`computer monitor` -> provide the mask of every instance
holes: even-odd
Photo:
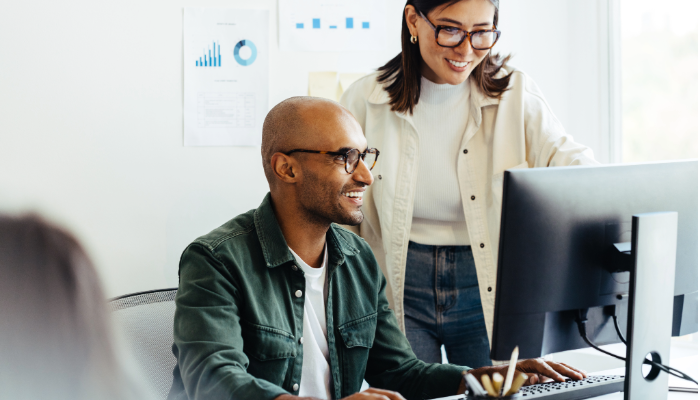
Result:
[[[620,342],[610,315],[617,313],[624,333],[626,329],[630,272],[621,272],[625,261],[612,245],[631,241],[632,216],[636,214],[673,210],[678,213],[673,335],[684,335],[698,330],[698,160],[630,165],[585,166],[512,170],[505,173],[503,194],[495,309],[491,355],[495,360],[508,360],[515,345],[519,346],[521,358],[539,357],[551,353],[587,347],[578,330],[576,320],[578,309],[588,309],[588,338],[597,345]]]

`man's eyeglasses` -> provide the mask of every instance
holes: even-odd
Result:
[[[338,157],[338,161],[343,161],[345,165],[345,169],[347,173],[352,174],[358,166],[360,160],[362,160],[368,168],[371,171],[375,165],[380,153],[376,148],[369,148],[362,152],[357,149],[351,149],[346,152],[340,152],[322,151],[299,149],[295,149],[282,154],[289,155],[296,152],[332,155]]]
[[[499,39],[501,32],[494,28],[489,30],[482,30],[470,32],[451,26],[438,25],[438,26],[433,25],[420,10],[419,15],[425,20],[434,31],[437,44],[442,47],[454,48],[460,46],[467,37],[472,48],[476,50],[487,50],[493,47]]]

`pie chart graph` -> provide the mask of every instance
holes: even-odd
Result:
[[[240,41],[235,45],[233,53],[235,59],[240,65],[245,66],[251,65],[255,60],[257,56],[257,49],[255,45],[252,41],[244,39]],[[250,55],[247,59],[243,59],[240,54],[240,51],[244,46],[250,48]]]

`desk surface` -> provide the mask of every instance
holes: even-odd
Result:
[[[698,376],[698,355],[677,359],[671,361],[671,366],[683,372],[697,380]],[[679,400],[698,399],[698,393],[669,392],[668,396],[668,400]],[[689,387],[693,387],[697,388],[697,386],[690,382],[671,376],[669,378],[669,386]],[[621,392],[595,397],[596,400],[620,400],[624,399],[624,394]],[[624,375],[624,368],[611,369],[613,370],[601,371],[591,375]]]
[[[687,357],[670,361],[671,366],[689,375],[697,380],[698,376],[698,356]],[[698,399],[698,393],[669,392],[667,400],[681,400]],[[671,376],[669,382],[669,386],[692,387],[698,387],[691,382],[688,382],[675,377]],[[618,392],[610,394],[596,397],[590,399],[603,400],[624,400],[624,393]],[[591,375],[625,375],[624,367],[592,373]],[[440,398],[435,400],[454,400],[464,398],[460,395]]]

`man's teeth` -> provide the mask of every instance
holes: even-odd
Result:
[[[344,194],[345,196],[350,197],[362,198],[362,192],[348,192]]]
[[[453,61],[448,59],[448,63],[449,62],[453,65],[460,68],[463,67],[464,67],[469,63],[467,62],[459,62]]]

